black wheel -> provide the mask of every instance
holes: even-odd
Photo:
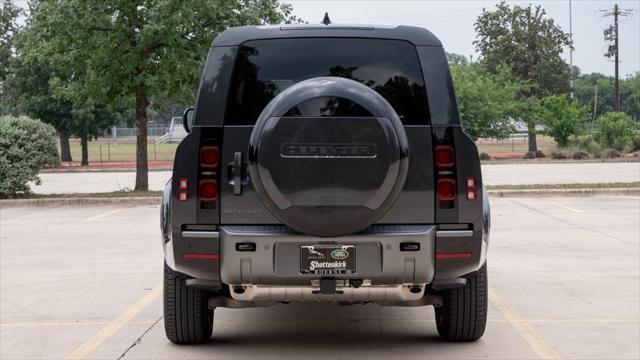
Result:
[[[172,342],[178,344],[194,344],[203,343],[209,340],[211,336],[213,328],[213,310],[208,309],[208,293],[201,289],[187,287],[185,281],[189,278],[184,275],[173,270],[164,263],[164,316],[165,332],[168,339]]]
[[[464,276],[467,280],[466,286],[454,289],[443,291],[439,293],[443,298],[443,305],[435,308],[437,328],[439,335],[444,339],[451,341],[474,341],[480,338],[483,334],[485,330],[487,319],[488,285],[487,280],[486,263],[479,270]]]

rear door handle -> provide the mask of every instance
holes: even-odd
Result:
[[[234,170],[234,181],[233,186],[234,190],[233,191],[234,195],[241,195],[242,193],[242,156],[242,152],[234,152],[234,160],[233,164]]]

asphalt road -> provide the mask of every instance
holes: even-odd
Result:
[[[477,342],[460,344],[443,342],[437,337],[432,307],[411,308],[320,304],[293,304],[257,309],[216,309],[214,336],[209,343],[199,346],[173,346],[164,336],[161,294],[162,259],[156,206],[106,207],[10,208],[0,209],[0,359],[56,359],[68,357],[100,359],[191,359],[228,358],[247,359],[322,358],[345,359],[361,358],[506,359],[557,358],[576,359],[640,359],[640,197],[555,198],[498,198],[492,200],[493,225],[489,256],[490,301],[488,326],[484,337]]]
[[[483,165],[483,178],[486,184],[492,185],[513,184],[550,184],[573,183],[596,183],[629,182],[640,181],[640,161],[631,163],[548,163],[526,164],[491,164]],[[83,172],[81,173],[41,173],[42,185],[38,186],[32,184],[31,188],[36,193],[44,194],[59,193],[82,193],[118,191],[124,189],[133,189],[135,184],[135,172]],[[149,172],[149,186],[151,190],[162,190],[165,184],[171,176],[171,172],[167,171]]]

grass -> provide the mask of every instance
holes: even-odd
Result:
[[[80,193],[58,194],[33,194],[35,193],[17,194],[8,199],[33,199],[56,198],[109,198],[132,197],[158,197],[162,196],[163,191],[117,191],[113,192],[91,193]],[[7,199],[7,198],[0,194],[0,199]]]
[[[479,152],[492,153],[520,153],[525,154],[528,150],[528,140],[526,136],[521,138],[515,138],[503,140],[487,139],[481,139],[475,142]],[[555,142],[551,137],[538,134],[537,137],[537,141],[538,149],[544,152],[548,157],[553,150],[557,147]]]
[[[533,190],[556,189],[605,189],[628,188],[640,188],[640,182],[617,182],[613,183],[579,183],[557,184],[532,184],[510,185],[488,185],[487,190]]]
[[[89,142],[88,147],[89,162],[135,161],[136,148],[135,139],[131,140],[127,139],[120,140],[115,145],[112,140],[102,139]],[[156,144],[154,150],[154,141],[150,137],[147,152],[149,161],[173,161],[176,149],[178,144],[172,143]],[[81,147],[79,141],[71,139],[70,144],[72,159],[78,162],[81,160]]]

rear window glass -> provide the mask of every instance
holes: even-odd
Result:
[[[428,107],[425,87],[415,47],[408,42],[395,40],[335,38],[307,38],[249,41],[239,47],[236,63],[230,89],[225,121],[226,125],[253,125],[264,108],[277,94],[293,84],[311,78],[323,76],[337,76],[356,80],[372,88],[386,98],[406,125],[428,124]]]

